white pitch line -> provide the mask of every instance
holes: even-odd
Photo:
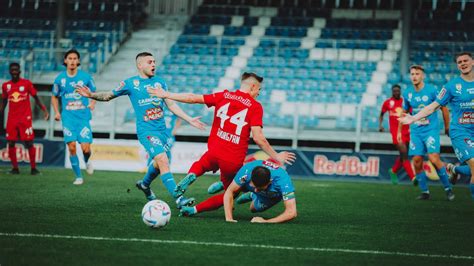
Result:
[[[411,257],[438,258],[449,259],[474,260],[474,256],[437,254],[418,253],[414,253],[390,251],[365,250],[334,248],[301,247],[265,245],[232,243],[208,242],[181,240],[170,240],[150,239],[128,238],[95,237],[93,236],[70,236],[66,235],[44,234],[22,233],[4,233],[0,232],[0,236],[9,237],[20,237],[60,239],[86,240],[103,241],[132,242],[158,243],[163,244],[186,244],[190,245],[213,246],[235,247],[250,248],[273,249],[303,251],[328,252],[341,253],[367,254],[376,255],[387,255]]]

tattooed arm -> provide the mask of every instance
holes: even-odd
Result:
[[[76,87],[76,92],[80,94],[81,96],[85,97],[98,101],[109,101],[117,97],[114,93],[110,91],[108,92],[91,92],[89,88],[85,86],[81,87]]]

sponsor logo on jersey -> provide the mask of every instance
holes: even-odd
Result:
[[[389,107],[392,108],[394,107],[395,103],[393,100],[390,100],[389,103]]]
[[[428,148],[433,149],[437,148],[436,147],[436,140],[433,138],[435,137],[429,136],[426,141],[425,144]]]
[[[140,90],[139,89],[140,81],[136,79],[134,80],[133,81],[134,89]]]
[[[462,85],[461,84],[457,84],[455,85],[456,91],[456,93],[461,94],[462,92]]]
[[[155,146],[163,146],[162,142],[161,141],[158,137],[152,136],[148,136],[147,138],[152,145]]]
[[[463,109],[469,109],[474,108],[474,102],[463,102],[459,104],[460,108]]]
[[[25,100],[28,98],[26,96],[18,92],[13,92],[9,98],[9,101],[13,103],[17,103]]]
[[[339,161],[329,160],[326,156],[322,155],[316,155],[314,158],[314,167],[313,171],[315,174],[334,175],[365,176],[378,176],[380,169],[380,158],[373,156],[368,157],[366,162],[361,162],[359,158],[355,156],[341,156]]]
[[[269,161],[263,161],[263,165],[267,166],[267,168],[276,169],[280,168],[279,167],[279,165],[273,162]]]
[[[80,135],[83,138],[89,139],[90,138],[90,134],[91,132],[89,128],[87,127],[85,127],[81,130]]]
[[[474,112],[463,112],[461,117],[458,119],[458,123],[461,124],[474,124]]]
[[[470,140],[472,139],[467,138],[463,140],[465,141],[465,142],[470,148],[474,148],[474,141]]]
[[[68,102],[65,108],[66,110],[70,111],[81,110],[86,108],[84,104],[79,100],[74,100],[76,101],[72,101]]]
[[[225,93],[224,94],[224,98],[238,101],[248,107],[250,107],[252,104],[250,99],[240,96],[227,92]]]
[[[161,107],[154,107],[156,108],[151,108],[146,110],[144,115],[143,118],[144,121],[157,120],[163,117],[163,109],[162,111]]]
[[[474,88],[468,88],[466,91],[470,94],[474,94]]]
[[[424,102],[428,101],[428,96],[424,95],[423,97],[422,95],[422,101],[426,101]]]
[[[19,89],[20,92],[24,92],[25,88],[24,86],[20,86]]]

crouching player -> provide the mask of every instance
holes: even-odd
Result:
[[[234,196],[241,191],[245,193],[236,199],[237,204],[242,204],[247,202],[251,202],[250,207],[250,212],[262,212],[270,208],[275,205],[283,199],[285,208],[284,212],[273,218],[269,219],[265,219],[261,217],[254,217],[250,222],[257,223],[282,223],[293,219],[297,216],[296,203],[293,184],[287,172],[276,164],[268,161],[257,160],[246,164],[241,168],[230,185],[227,189],[224,195],[224,203],[225,217],[227,222],[238,222],[233,218]]]

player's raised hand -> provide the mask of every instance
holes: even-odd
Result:
[[[166,98],[166,91],[162,89],[160,85],[159,87],[152,88],[148,88],[147,91],[148,92],[150,96],[154,96],[160,98]]]
[[[85,97],[90,98],[92,94],[91,93],[90,89],[86,86],[81,86],[77,85],[76,87],[75,85],[75,92],[76,92],[82,96]]]
[[[265,223],[265,219],[261,217],[253,217],[251,221],[251,223]]]
[[[61,119],[61,114],[60,113],[56,113],[55,115],[55,119],[54,117],[55,121],[60,121]]]
[[[415,123],[415,121],[414,117],[409,114],[404,114],[406,115],[400,118],[398,118],[398,121],[402,123],[403,124],[409,125],[413,123],[414,121]]]
[[[197,116],[199,117],[193,117],[189,122],[192,126],[201,130],[205,130],[205,129],[207,125],[200,120],[201,116]]]
[[[284,164],[292,165],[295,161],[296,160],[296,156],[295,153],[286,151],[285,151],[278,153],[277,158],[279,162],[283,165]]]

